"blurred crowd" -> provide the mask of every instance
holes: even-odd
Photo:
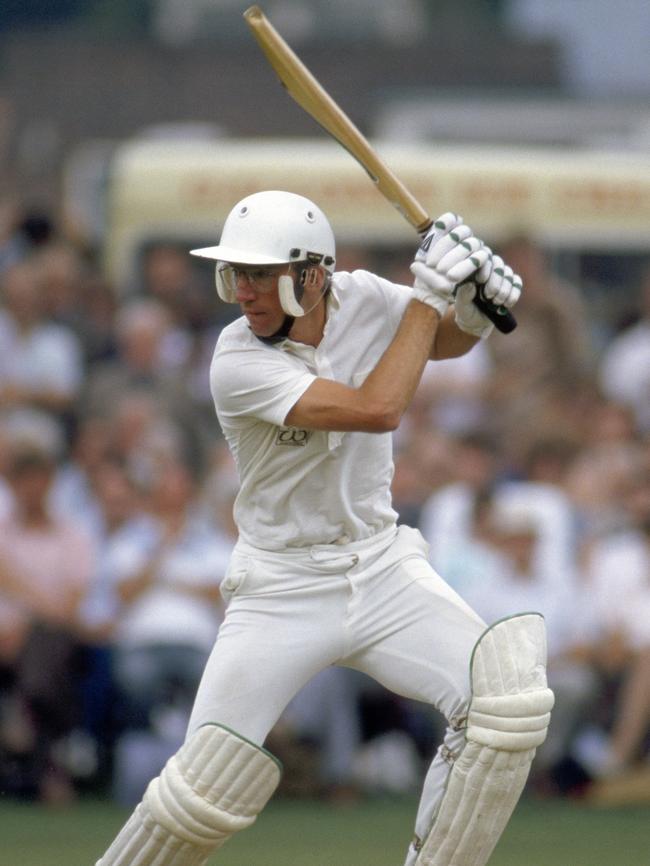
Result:
[[[219,587],[237,534],[231,516],[238,480],[213,413],[207,370],[218,332],[237,312],[218,302],[209,270],[198,269],[184,250],[162,242],[142,252],[138,278],[129,286],[111,285],[97,256],[67,236],[52,218],[0,202],[0,794],[64,804],[84,790],[99,790],[130,805],[181,742],[199,678],[223,616]],[[524,280],[524,293],[516,311],[519,327],[507,337],[497,333],[462,358],[429,365],[415,399],[395,437],[394,501],[401,521],[420,527],[435,568],[489,623],[522,610],[539,610],[547,617],[550,682],[557,698],[549,738],[539,750],[530,784],[547,795],[577,794],[599,779],[624,774],[648,759],[650,724],[650,264],[629,289],[634,315],[596,330],[580,287],[564,282],[552,271],[544,252],[528,237],[514,237],[498,250]],[[415,791],[441,735],[442,721],[433,710],[414,704],[345,669],[327,669],[295,697],[268,743],[286,763],[285,789],[347,798],[378,790]],[[399,282],[411,283],[404,253],[380,264],[367,249],[341,248],[339,270],[367,267]]]

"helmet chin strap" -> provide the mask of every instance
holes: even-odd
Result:
[[[285,315],[284,321],[278,330],[273,334],[269,336],[254,335],[262,342],[271,345],[282,341],[287,337],[295,321],[295,317],[287,315]]]

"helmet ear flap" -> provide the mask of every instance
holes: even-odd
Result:
[[[215,281],[217,293],[221,300],[227,303],[237,303],[236,295],[231,286],[226,283],[220,269],[220,263],[217,263],[215,271]]]
[[[299,303],[296,297],[293,276],[286,274],[282,274],[278,280],[278,288],[280,303],[285,313],[290,316],[297,317],[301,317],[305,315],[305,311]]]

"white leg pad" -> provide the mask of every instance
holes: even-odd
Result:
[[[485,866],[513,811],[524,787],[536,749],[545,739],[554,698],[546,680],[546,643],[544,621],[540,614],[523,614],[497,623],[482,635],[474,650],[471,665],[472,696],[468,715],[465,746],[454,762],[444,795],[424,840],[415,839],[416,866]]]
[[[269,753],[221,726],[208,724],[200,729],[168,762],[160,775],[150,783],[141,802],[97,866],[200,866],[235,832],[252,824],[277,787],[281,774],[280,765]]]

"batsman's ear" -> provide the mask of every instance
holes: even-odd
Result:
[[[321,280],[322,270],[318,267],[312,266],[304,269],[301,274],[300,279],[301,285],[305,288],[312,288],[318,286]]]

